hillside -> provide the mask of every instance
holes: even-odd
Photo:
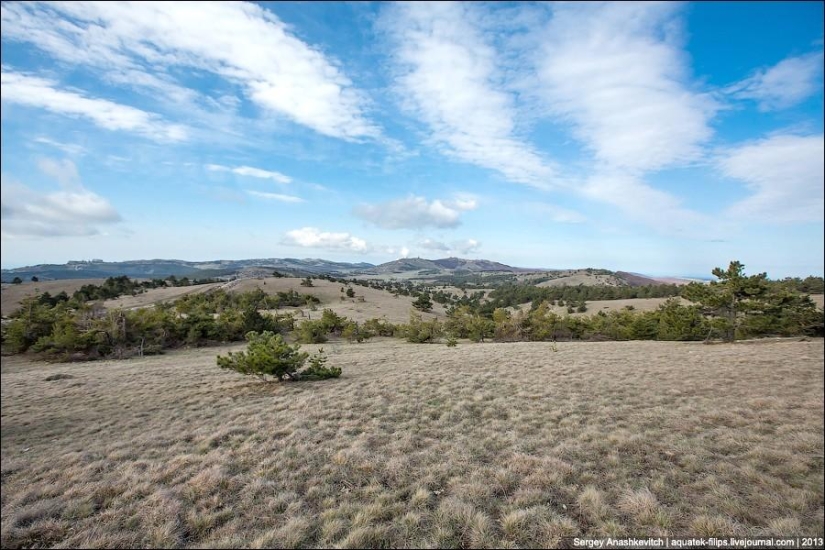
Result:
[[[48,291],[51,295],[55,295],[64,290],[69,296],[86,284],[101,285],[105,279],[97,279],[78,279],[51,281],[25,282],[21,284],[3,284],[0,302],[0,312],[4,317],[9,315],[18,309],[21,303],[25,298],[39,295]]]
[[[390,322],[397,323],[408,322],[413,298],[406,296],[395,296],[387,291],[352,285],[356,298],[349,298],[340,290],[347,285],[314,278],[312,287],[300,286],[301,278],[278,278],[270,277],[241,279],[227,283],[216,283],[198,286],[151,289],[135,296],[124,296],[104,302],[106,308],[133,308],[150,307],[157,303],[173,301],[187,294],[206,292],[218,288],[223,288],[229,292],[245,292],[260,288],[269,295],[292,290],[301,294],[309,294],[319,299],[321,303],[314,310],[308,307],[300,308],[287,308],[283,311],[295,311],[300,318],[313,318],[320,315],[322,309],[329,308],[339,314],[360,322],[368,319],[386,317]],[[424,318],[445,317],[445,309],[439,304],[435,304],[432,313],[423,314]]]
[[[185,276],[202,278],[217,277],[230,277],[244,270],[261,269],[269,273],[276,270],[286,274],[297,276],[320,274],[333,274],[340,275],[372,268],[374,264],[336,262],[320,259],[269,258],[271,259],[220,260],[198,262],[160,259],[116,262],[105,262],[100,260],[67,262],[67,264],[47,264],[2,270],[2,282],[10,282],[14,277],[19,277],[25,281],[35,275],[42,280],[78,279],[83,278],[102,278],[125,275],[131,278],[165,278],[172,275],[179,277]]]
[[[25,282],[36,276],[40,281],[86,279],[102,279],[124,275],[134,279],[164,279],[170,276],[203,279],[261,278],[269,276],[275,271],[290,277],[300,277],[320,275],[365,279],[390,279],[451,284],[463,282],[493,286],[506,282],[520,282],[544,286],[579,285],[637,286],[664,283],[685,284],[691,279],[675,277],[651,277],[636,273],[593,268],[579,269],[530,269],[515,267],[491,260],[450,257],[432,260],[423,258],[403,258],[377,265],[364,262],[353,263],[332,261],[315,258],[278,258],[196,261],[158,259],[109,262],[98,260],[69,262],[65,264],[46,264],[1,270],[2,280],[6,284],[18,277]]]

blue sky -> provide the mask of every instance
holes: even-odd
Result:
[[[211,3],[4,3],[2,10],[2,267],[98,258],[111,261],[156,258],[195,260],[285,257],[309,257],[378,263],[404,256],[486,258],[524,267],[597,267],[662,275],[703,275],[735,258],[772,277],[823,274],[823,2],[629,3]]]

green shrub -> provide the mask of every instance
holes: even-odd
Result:
[[[371,336],[386,336],[390,337],[394,336],[398,328],[397,326],[391,323],[385,318],[377,319],[379,318],[373,318],[363,322],[363,330]]]
[[[420,343],[433,342],[442,336],[443,327],[439,320],[435,318],[429,321],[424,321],[419,313],[410,313],[410,323],[403,326],[403,333],[408,342],[415,343]]]
[[[433,303],[428,292],[424,292],[412,303],[413,307],[422,311],[429,311],[433,308]]]
[[[340,367],[329,367],[326,365],[328,358],[325,354],[322,348],[309,358],[309,367],[300,373],[301,378],[312,380],[320,380],[340,377],[342,370]]]
[[[299,325],[297,331],[297,338],[299,342],[308,344],[315,343],[323,343],[327,341],[327,326],[320,320],[306,320]]]
[[[360,343],[373,335],[361,325],[355,321],[346,321],[346,322],[341,332],[341,336],[347,339],[350,343],[355,342]]]
[[[235,371],[245,375],[254,375],[266,381],[266,376],[270,376],[280,381],[286,378],[297,379],[299,371],[306,361],[308,354],[300,351],[300,345],[292,346],[285,342],[281,335],[267,331],[261,334],[254,332],[247,333],[246,338],[249,344],[246,352],[229,352],[227,357],[218,355],[216,364],[221,368]]]

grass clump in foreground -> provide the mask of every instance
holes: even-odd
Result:
[[[287,380],[338,378],[342,372],[340,368],[326,366],[327,358],[322,349],[318,350],[310,360],[310,367],[305,370],[300,371],[309,356],[306,352],[300,352],[300,344],[289,345],[281,335],[266,331],[259,333],[253,331],[246,334],[248,345],[247,351],[235,352],[229,352],[227,356],[218,355],[217,363],[220,368],[235,371],[245,375],[255,375],[265,382],[268,375],[280,381]]]

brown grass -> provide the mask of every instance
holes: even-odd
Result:
[[[345,369],[341,379],[322,382],[266,385],[216,368],[215,355],[238,347],[199,349],[128,361],[53,365],[3,358],[2,377],[2,547],[553,547],[566,536],[699,535],[823,535],[823,341],[778,340],[719,345],[646,342],[560,343],[554,353],[546,343],[461,344],[456,348],[379,340],[360,345],[326,344],[332,363]]]
[[[24,298],[39,295],[45,292],[55,295],[64,290],[70,297],[77,290],[86,284],[101,285],[106,279],[73,279],[71,280],[44,281],[34,282],[26,281],[20,284],[2,284],[2,290],[0,294],[0,312],[3,316],[7,316],[15,312],[20,306]]]
[[[357,298],[349,298],[340,291],[342,285],[346,289],[347,285],[313,278],[313,287],[300,286],[301,278],[253,278],[239,280],[226,290],[230,292],[246,292],[259,288],[271,295],[292,290],[302,294],[309,294],[318,298],[321,302],[314,311],[309,308],[286,308],[281,311],[295,312],[299,318],[314,318],[319,317],[323,308],[332,309],[338,314],[360,322],[370,319],[384,317],[392,323],[404,323],[409,321],[409,314],[414,298],[403,296],[395,297],[389,292],[351,284]],[[199,293],[222,287],[224,283],[212,283],[198,286],[151,289],[135,296],[125,296],[104,302],[107,308],[130,308],[147,307],[160,302],[173,301],[187,294]],[[433,312],[422,315],[426,318],[438,317],[443,319],[446,315],[443,306],[434,303]]]
[[[286,308],[281,311],[297,311],[299,318],[319,318],[323,309],[327,308],[354,321],[362,322],[374,318],[384,318],[395,324],[409,322],[409,316],[414,298],[401,295],[395,297],[391,292],[350,284],[357,298],[349,298],[339,289],[348,285],[317,279],[313,280],[313,287],[300,287],[301,279],[291,278],[268,278],[263,280],[257,279],[248,279],[240,282],[232,291],[247,291],[259,288],[270,294],[292,290],[302,294],[310,294],[318,298],[321,302],[314,311],[307,308]],[[437,317],[443,320],[446,316],[444,306],[435,303],[432,312],[421,315],[426,319]]]

